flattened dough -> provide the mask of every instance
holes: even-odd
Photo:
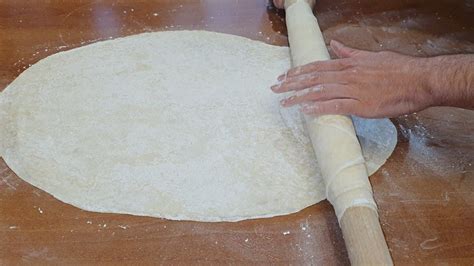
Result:
[[[0,94],[0,154],[11,168],[23,179],[65,202],[89,211],[134,214],[181,220],[214,221],[234,221],[293,213],[325,199],[324,186],[310,142],[305,133],[299,113],[295,110],[281,110],[278,97],[268,89],[275,81],[275,77],[290,68],[289,48],[272,46],[237,36],[200,31],[147,33],[93,44],[47,57],[25,71]],[[360,129],[363,149],[371,174],[390,156],[396,143],[396,130],[388,120],[358,120],[355,126]]]

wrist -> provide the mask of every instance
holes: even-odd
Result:
[[[426,85],[432,94],[433,96],[433,105],[440,106],[450,106],[466,108],[473,108],[474,92],[474,56],[470,55],[449,55],[447,56],[439,56],[426,59],[427,70],[427,80]]]
[[[446,95],[444,95],[444,90],[441,88],[445,87],[445,82],[443,78],[443,71],[442,62],[444,58],[440,57],[423,58],[425,71],[423,76],[425,90],[428,91],[431,97],[431,101],[430,106],[442,106],[448,104],[446,100]]]
[[[416,109],[423,109],[429,107],[438,105],[442,102],[443,96],[440,92],[441,92],[438,79],[440,70],[439,64],[430,58],[419,58],[415,57],[417,58],[413,58],[412,65],[412,83],[414,91],[412,93],[410,97],[416,99]]]

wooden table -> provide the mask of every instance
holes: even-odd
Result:
[[[341,233],[331,206],[325,201],[292,215],[232,223],[207,223],[168,221],[154,218],[87,212],[63,203],[20,179],[0,159],[0,264],[33,263],[69,264],[88,263],[114,264],[119,263],[211,263],[349,264]],[[400,265],[410,263],[474,263],[474,112],[444,108],[429,110],[394,120],[399,132],[399,143],[392,157],[371,179],[379,209],[381,223],[395,263]],[[188,0],[176,1],[168,0],[68,1],[64,0],[22,1],[0,1],[0,91],[31,64],[51,54],[97,41],[149,31],[203,29],[235,34],[277,45],[287,45],[283,14],[261,0]],[[435,4],[431,1],[415,0],[408,1],[374,0],[348,1],[319,0],[316,9],[326,40],[337,39],[355,47],[373,50],[389,49],[420,56],[449,53],[474,52],[474,7],[472,1],[447,1]]]

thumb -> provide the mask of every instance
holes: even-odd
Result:
[[[330,46],[338,58],[346,58],[355,56],[364,52],[366,52],[365,51],[352,48],[348,47],[337,41],[331,39]]]

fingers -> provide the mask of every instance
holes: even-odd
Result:
[[[350,62],[346,59],[337,59],[333,60],[323,61],[318,61],[302,66],[291,69],[286,73],[279,76],[277,81],[282,81],[288,79],[298,76],[314,72],[329,71],[337,71],[344,70],[350,67]]]
[[[318,80],[325,80],[325,78],[330,78],[336,76],[341,72],[350,68],[353,67],[354,60],[349,57],[369,53],[368,51],[360,50],[348,47],[334,40],[331,42],[331,46],[337,56],[341,58],[332,60],[314,62],[306,65],[293,68],[286,73],[278,77],[278,81],[283,83],[272,86],[272,90],[278,93],[293,90],[298,90],[317,85]],[[330,83],[335,83],[331,80],[329,80]]]
[[[340,58],[348,58],[365,53],[368,51],[360,50],[348,47],[337,41],[331,39],[330,46],[336,55]]]
[[[289,79],[287,79],[283,82],[272,86],[271,89],[276,93],[281,93],[291,91],[296,91],[316,86],[322,84],[337,84],[335,83],[344,84],[346,74],[343,72],[330,71],[330,72],[313,73],[299,76]]]
[[[324,101],[341,98],[350,98],[349,92],[349,88],[347,85],[335,84],[324,84],[320,85],[310,88],[308,88],[306,92],[302,94],[292,96],[281,101],[282,106],[288,107],[306,102],[317,101]]]
[[[343,115],[356,114],[357,112],[358,101],[354,99],[335,99],[327,101],[319,102],[314,102],[306,104],[302,109],[302,112],[309,115],[319,116],[322,115]]]
[[[353,66],[353,62],[348,58],[358,55],[366,53],[371,53],[368,51],[360,50],[348,47],[339,42],[332,40],[330,44],[333,50],[340,59],[336,59],[323,61],[318,61],[307,64],[302,66],[296,67],[283,74],[278,77],[278,81],[283,81],[283,80],[315,72],[328,71],[338,71],[345,70]]]

